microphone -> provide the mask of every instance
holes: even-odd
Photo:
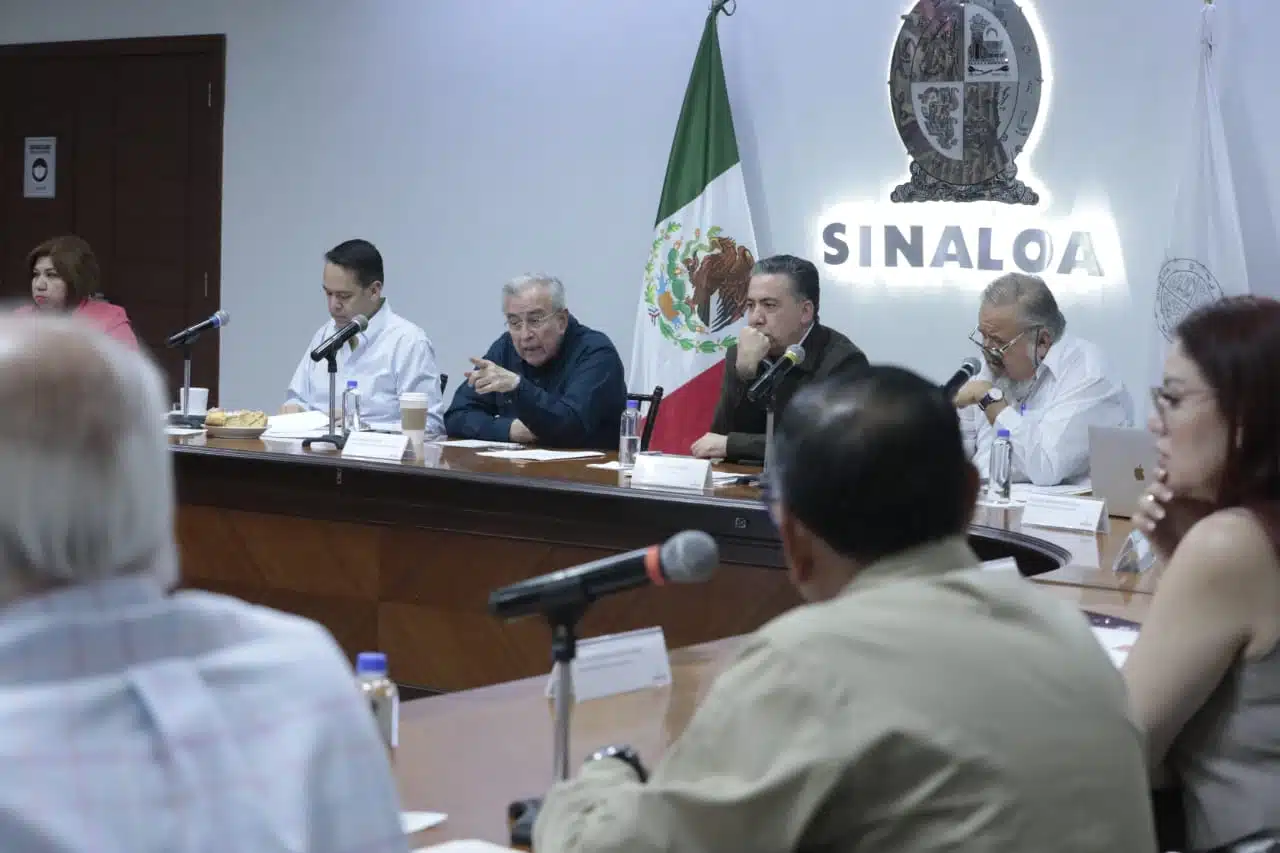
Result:
[[[754,403],[767,392],[771,393],[773,388],[790,369],[803,362],[806,355],[804,348],[799,344],[793,344],[787,348],[784,354],[767,370],[765,374],[756,380],[747,392],[747,399]]]
[[[230,319],[229,313],[223,310],[219,310],[205,320],[179,332],[169,337],[166,342],[166,346],[170,348],[180,345],[191,343],[203,332],[210,329],[218,329],[228,324]]]
[[[949,400],[954,399],[959,390],[971,379],[981,371],[981,362],[975,356],[964,359],[960,368],[942,387],[943,394]]]
[[[345,343],[357,334],[367,329],[369,322],[365,315],[360,314],[351,318],[351,322],[337,331],[313,350],[310,354],[312,361],[317,362],[333,354]]]
[[[604,596],[647,585],[661,586],[670,583],[696,583],[709,580],[719,563],[718,545],[710,535],[702,531],[686,530],[671,537],[662,544],[604,558],[516,583],[494,591],[489,598],[489,612],[500,619],[509,620],[534,614],[553,612],[562,608],[586,605]]]

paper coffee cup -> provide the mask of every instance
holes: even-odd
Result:
[[[401,422],[401,429],[403,433],[410,436],[420,442],[425,434],[428,411],[428,399],[426,393],[416,392],[404,392],[400,398]]]

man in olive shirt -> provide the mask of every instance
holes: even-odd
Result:
[[[818,323],[820,288],[818,272],[813,262],[790,255],[777,255],[758,261],[752,272],[746,303],[747,326],[743,328],[737,345],[727,349],[722,390],[709,432],[692,445],[693,456],[734,460],[764,460],[766,447],[767,399],[749,401],[746,394],[752,383],[775,363],[791,345],[801,344],[805,358],[777,382],[773,403],[775,414],[781,413],[790,399],[804,384],[836,374],[855,374],[868,367],[867,357],[845,335]]]
[[[1016,573],[984,571],[965,537],[978,492],[978,475],[965,454],[954,404],[925,379],[896,367],[873,367],[859,380],[832,380],[800,391],[781,425],[768,501],[782,541],[790,579],[807,601],[748,638],[646,783],[638,756],[620,746],[598,751],[574,780],[554,785],[543,803],[534,831],[535,849],[571,853],[767,853],[822,850],[831,853],[1155,853],[1143,736],[1130,718],[1124,682],[1079,611]]]

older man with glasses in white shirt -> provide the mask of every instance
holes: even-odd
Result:
[[[1122,383],[1111,377],[1102,352],[1095,344],[1066,333],[1066,321],[1051,291],[1040,277],[1010,272],[989,284],[982,295],[978,326],[969,337],[983,352],[985,365],[979,375],[962,387],[955,397],[966,445],[983,477],[988,476],[991,445],[999,429],[1008,429],[1012,447],[1013,480],[1046,486],[1082,481],[1089,473],[1089,426],[1130,426],[1133,421],[1132,399]]]
[[[211,593],[174,589],[180,577],[174,535],[175,483],[163,425],[166,395],[160,372],[143,356],[72,317],[0,318],[0,574],[0,851],[31,853],[226,851],[337,853],[402,853],[408,849],[387,752],[342,652],[325,629],[307,620]]]

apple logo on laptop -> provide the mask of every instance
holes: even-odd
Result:
[[[1134,476],[1136,481],[1145,481],[1145,476],[1144,468],[1142,465],[1138,465],[1133,471]]]

